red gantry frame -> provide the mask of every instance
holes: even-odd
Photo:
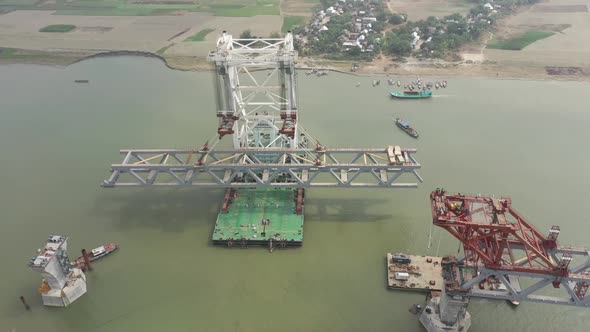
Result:
[[[450,260],[454,266],[451,270],[462,270],[461,277],[448,283],[447,291],[468,292],[470,296],[494,298],[516,301],[529,301],[590,307],[590,297],[585,297],[590,284],[590,252],[584,248],[563,247],[558,245],[557,238],[560,232],[559,226],[552,226],[547,236],[540,232],[511,206],[512,200],[508,198],[485,197],[480,195],[449,194],[443,189],[438,189],[430,194],[433,221],[434,225],[443,228],[460,241],[463,246],[465,257],[459,260]],[[567,297],[556,297],[537,294],[548,285],[565,290]],[[497,280],[506,287],[488,290],[474,287],[489,279]],[[533,279],[531,285],[521,290],[518,280],[522,277]],[[573,266],[574,256],[577,265]]]

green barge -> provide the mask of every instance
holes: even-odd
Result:
[[[425,90],[423,91],[414,91],[394,92],[390,92],[390,95],[395,98],[402,99],[419,99],[430,98],[432,95],[432,91]]]
[[[303,232],[304,216],[303,211],[304,189],[274,188],[259,188],[255,189],[227,189],[221,211],[218,215],[212,237],[213,244],[230,247],[266,246],[271,250],[275,248],[298,247],[303,244]]]

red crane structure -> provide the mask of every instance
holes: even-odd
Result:
[[[558,246],[557,240],[560,230],[559,226],[552,226],[547,236],[539,231],[512,207],[511,198],[496,198],[477,195],[447,194],[442,188],[430,193],[433,223],[447,231],[462,243],[465,257],[450,264],[449,269],[460,272],[450,274],[456,277],[447,280],[447,292],[459,291],[469,296],[506,299],[512,301],[528,301],[590,307],[590,296],[586,296],[590,283],[590,253],[588,249]],[[566,293],[565,297],[541,295],[549,285]],[[500,286],[495,289],[483,289],[482,283],[492,279]],[[521,289],[518,278],[535,279],[527,288]],[[578,265],[571,267],[575,261]]]
[[[557,226],[552,226],[547,236],[540,232],[512,207],[510,198],[486,197],[479,195],[447,194],[445,190],[439,188],[430,194],[433,224],[446,230],[462,243],[465,256],[459,259],[454,256],[444,257],[441,262],[444,282],[441,294],[433,295],[426,308],[420,316],[420,321],[428,332],[466,332],[471,324],[471,318],[467,310],[469,298],[476,297],[507,300],[514,304],[525,301],[566,305],[581,307],[590,307],[590,296],[586,296],[590,283],[590,253],[588,249],[558,246],[557,239],[561,229]]]

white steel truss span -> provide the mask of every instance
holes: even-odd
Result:
[[[176,150],[172,149],[122,150],[123,162],[111,166],[111,176],[102,183],[103,187],[130,187],[134,186],[239,188],[250,187],[338,187],[349,188],[358,187],[399,188],[416,187],[421,178],[417,171],[421,167],[414,157],[415,149],[402,149],[398,146],[391,146],[385,149],[329,149],[322,146],[298,124],[298,112],[296,94],[297,87],[295,65],[298,53],[294,50],[292,33],[287,33],[285,38],[267,39],[235,39],[224,31],[217,41],[216,50],[209,53],[208,60],[215,65],[215,96],[217,107],[216,114],[219,120],[216,139],[212,142],[211,147],[207,144],[201,149]],[[217,151],[215,147],[226,134],[232,136],[233,150]],[[405,182],[403,174],[408,174],[412,181]]]
[[[218,38],[216,51],[210,53],[208,60],[216,65],[215,82],[217,113],[219,119],[218,136],[232,135],[234,148],[284,147],[295,148],[300,147],[301,134],[297,125],[296,81],[295,64],[298,55],[293,46],[293,36],[289,32],[284,38],[272,39],[235,39],[225,32]]]
[[[108,180],[103,181],[102,187],[133,187],[146,186],[161,187],[172,186],[234,188],[263,187],[282,187],[305,188],[309,187],[384,188],[410,188],[418,186],[414,179],[423,180],[417,172],[421,165],[414,158],[415,149],[402,149],[398,147],[390,147],[386,149],[319,149],[313,150],[297,149],[266,148],[217,151],[207,149],[203,150],[122,150],[123,162],[111,166],[112,174]],[[404,173],[409,174],[415,182],[400,182]],[[400,153],[393,156],[393,151]]]

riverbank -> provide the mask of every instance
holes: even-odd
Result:
[[[590,69],[581,67],[581,71],[571,71],[576,75],[549,75],[547,66],[537,65],[525,65],[518,63],[514,65],[499,64],[492,61],[486,61],[479,63],[473,63],[469,61],[448,62],[436,60],[430,61],[424,61],[410,60],[402,62],[383,57],[370,62],[362,63],[355,72],[351,72],[352,61],[338,61],[305,57],[300,57],[298,67],[299,69],[318,68],[359,76],[389,76],[393,75],[412,76],[457,77],[468,77],[514,79],[550,80],[571,81],[590,81]],[[95,53],[85,51],[49,52],[21,50],[13,50],[9,56],[0,54],[0,64],[34,64],[56,66],[66,66],[90,59],[106,57],[133,56],[156,58],[160,60],[170,69],[185,71],[211,71],[211,65],[203,56],[163,56],[156,53],[137,51],[114,51]]]

